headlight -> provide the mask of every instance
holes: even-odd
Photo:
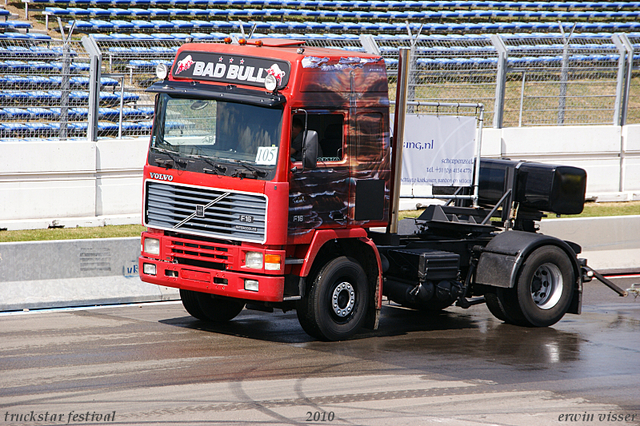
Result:
[[[263,269],[263,254],[260,252],[247,252],[245,258],[245,267],[252,269]]]
[[[155,255],[160,255],[160,248],[159,239],[149,238],[145,238],[144,240],[144,244],[143,251],[148,254]]]

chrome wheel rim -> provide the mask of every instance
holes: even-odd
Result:
[[[562,296],[564,284],[561,271],[555,264],[550,263],[546,263],[539,266],[533,276],[531,286],[531,293],[534,303],[541,309],[547,310],[556,306]]]
[[[337,285],[333,291],[331,300],[333,312],[340,318],[344,318],[351,314],[355,305],[355,291],[352,285],[348,282],[342,282]]]

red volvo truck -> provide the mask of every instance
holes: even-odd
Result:
[[[363,327],[377,328],[383,297],[413,309],[440,310],[454,304],[465,308],[484,301],[499,320],[526,326],[551,326],[567,313],[580,314],[582,283],[600,275],[586,266],[578,245],[537,233],[535,224],[545,213],[572,214],[582,212],[586,185],[586,171],[572,167],[500,160],[480,161],[478,202],[430,206],[417,218],[396,222],[399,174],[393,153],[400,154],[402,141],[390,139],[388,81],[383,58],[369,54],[306,46],[300,41],[265,39],[222,44],[186,44],[180,47],[171,68],[159,69],[160,80],[147,89],[156,95],[154,120],[147,162],[144,168],[143,234],[139,268],[142,281],[179,288],[185,310],[202,321],[229,321],[245,308],[295,310],[304,331],[322,340],[345,340]]]

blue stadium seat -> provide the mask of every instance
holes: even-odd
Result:
[[[143,30],[154,29],[156,28],[154,24],[148,21],[142,20],[133,20],[130,22],[134,25],[134,29],[139,30]]]
[[[306,22],[307,27],[310,32],[321,32],[325,30],[325,28],[324,24],[316,22]]]
[[[151,13],[152,18],[153,17],[167,17],[171,14],[169,10],[158,8],[151,8],[147,10]]]
[[[364,22],[360,22],[360,30],[366,33],[377,32],[379,27],[374,23]]]
[[[115,25],[107,21],[97,19],[93,19],[88,22],[92,25],[92,29],[93,29],[97,31],[111,31],[115,29]]]
[[[45,7],[44,13],[53,16],[66,16],[70,15],[70,11],[66,8],[58,7]],[[84,10],[87,14],[88,16],[89,12],[85,9],[81,9]]]
[[[195,25],[189,21],[181,20],[171,20],[173,21],[169,21],[173,24],[175,30],[182,31],[189,31],[194,29]]]
[[[135,29],[136,29],[136,25],[130,22],[131,21],[119,20],[113,20],[109,22],[115,27],[113,28],[117,31],[129,31]]]
[[[5,100],[9,100],[11,102],[23,102],[29,99],[29,95],[22,91],[18,90],[1,90],[2,96]]]
[[[10,60],[0,62],[0,69],[6,72],[27,71],[31,68],[30,64],[24,61]]]
[[[308,30],[308,26],[304,23],[298,22],[291,22],[287,24],[287,29],[288,31],[297,32],[297,31],[304,32]]]
[[[174,26],[171,22],[160,20],[151,20],[150,23],[153,24],[153,27],[158,30],[169,30],[174,28]]]
[[[146,41],[153,40],[153,38],[151,35],[142,33],[133,33],[131,34],[130,34],[133,39],[140,41]]]
[[[107,9],[99,8],[87,8],[86,11],[91,17],[105,18],[111,16],[111,14]],[[73,16],[85,16],[82,14],[77,14]]]
[[[118,120],[120,115],[119,109],[100,107],[98,111],[99,118],[114,120]]]
[[[196,28],[199,30],[211,30],[215,27],[214,26],[211,22],[203,20],[192,20],[191,22],[194,26]],[[194,38],[197,38],[202,39],[206,37],[196,37],[194,34]]]
[[[116,8],[108,8],[107,11],[109,12],[109,16],[112,17],[131,16],[132,14],[131,10],[130,9]]]
[[[30,82],[29,78],[25,76],[15,75],[6,75],[4,76],[0,76],[0,84],[3,86],[12,87],[16,87],[21,86],[19,87],[29,86]]]
[[[27,131],[31,133],[38,134],[52,130],[52,129],[49,123],[37,122],[33,122],[35,123],[26,123],[25,126],[27,127]]]
[[[39,103],[43,103],[47,104],[59,101],[60,97],[55,94],[49,91],[39,90],[34,91],[30,91],[26,92],[27,95],[30,101],[34,101]]]
[[[54,119],[59,117],[60,113],[48,108],[35,107],[27,108],[26,109],[30,114],[32,119]]]
[[[354,32],[361,32],[362,29],[361,28],[360,24],[356,23],[345,22],[341,25],[343,25],[343,31]]]
[[[30,119],[31,117],[31,113],[25,109],[21,108],[3,108],[3,110],[7,117],[14,120],[19,119]]]
[[[166,9],[170,14],[171,17],[191,17],[192,15],[191,10],[187,9],[173,8]]]
[[[28,76],[30,86],[45,87],[55,85],[53,81],[50,77],[40,76],[38,75]]]
[[[88,123],[84,123],[70,122],[72,123],[68,123],[68,129],[71,133],[76,134],[81,134],[86,132],[88,127]]]
[[[4,134],[10,137],[25,134],[30,130],[24,123],[2,123],[0,126],[0,131]]]
[[[130,34],[118,33],[114,33],[109,35],[96,34],[92,37],[95,39],[96,35],[99,37],[96,39],[101,39],[102,36],[105,36],[104,40],[116,41],[121,42],[130,42],[135,40]]]
[[[88,116],[88,108],[80,108],[76,107],[74,108],[70,108],[68,111],[68,115],[69,119],[76,120],[86,119]]]
[[[9,20],[8,21],[2,22],[2,27],[9,29],[18,30],[22,29],[24,30],[28,30],[32,28],[32,27],[31,23],[21,21]]]
[[[375,13],[370,11],[357,11],[356,13],[355,11],[356,19],[359,20],[362,24],[363,22],[362,21],[366,20],[370,20],[375,18]]]
[[[154,112],[152,107],[138,107],[140,108],[125,107],[123,110],[123,115],[127,120],[145,118],[152,117]]]

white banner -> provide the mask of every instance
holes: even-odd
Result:
[[[471,186],[473,182],[473,176],[476,135],[476,118],[472,116],[436,116],[407,114],[406,119],[403,152],[402,183],[414,185],[453,186]]]

